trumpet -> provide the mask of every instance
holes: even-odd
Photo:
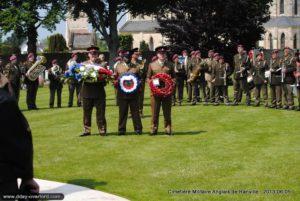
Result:
[[[43,56],[38,56],[36,61],[30,68],[27,72],[26,75],[27,76],[29,80],[34,81],[36,80],[41,73],[45,71],[46,67],[41,64],[45,64],[47,61],[47,59]]]

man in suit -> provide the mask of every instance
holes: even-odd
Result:
[[[23,64],[25,69],[25,78],[24,83],[26,84],[27,90],[26,101],[28,110],[36,110],[38,109],[36,105],[36,99],[38,88],[39,82],[39,78],[37,78],[34,80],[29,80],[26,74],[35,62],[35,57],[33,53],[29,53],[27,57],[27,61]]]
[[[12,55],[10,58],[10,63],[7,64],[4,69],[4,74],[8,79],[11,85],[13,92],[15,99],[16,97],[17,103],[19,100],[20,88],[21,72],[19,67],[17,63],[17,59],[16,55]]]
[[[2,195],[18,194],[20,189],[22,194],[27,193],[35,194],[39,192],[39,187],[37,183],[33,180],[33,151],[31,131],[27,121],[21,112],[15,99],[9,95],[6,91],[0,88],[0,129],[1,127],[0,137],[0,201],[5,200]],[[21,186],[19,190],[17,181],[19,177],[21,180]]]
[[[155,95],[151,93],[151,103],[152,113],[151,128],[150,135],[156,135],[158,129],[159,119],[160,107],[162,106],[165,122],[165,134],[168,135],[172,135],[171,122],[171,116],[172,98],[172,94],[166,97],[155,96]],[[164,73],[168,74],[172,77],[174,84],[175,82],[175,73],[173,64],[167,60],[166,49],[166,47],[160,46],[155,49],[158,59],[155,61],[149,64],[149,66],[147,76],[148,81],[151,81],[152,76],[157,74],[160,73]]]
[[[106,136],[106,130],[107,128],[105,115],[106,101],[106,93],[104,88],[106,85],[106,80],[100,80],[94,83],[90,83],[83,81],[83,84],[81,92],[82,97],[83,109],[83,116],[84,132],[80,135],[81,137],[90,136],[91,134],[91,120],[92,112],[94,105],[96,108],[96,119],[99,132],[100,136]],[[82,64],[98,65],[99,57],[98,59],[99,53],[99,48],[97,47],[92,47],[94,46],[87,48],[89,60],[86,61]]]

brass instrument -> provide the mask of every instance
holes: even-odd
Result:
[[[196,69],[195,67],[191,73],[190,74],[190,78],[186,81],[189,83],[193,82],[199,75],[199,74],[202,69],[201,65],[204,65],[200,63],[198,64],[196,64]]]
[[[41,73],[45,71],[46,67],[41,64],[45,64],[47,61],[47,59],[43,56],[37,56],[37,60],[36,61],[30,68],[27,72],[26,75],[27,76],[29,80],[33,81],[37,79]]]

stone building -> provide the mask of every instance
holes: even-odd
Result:
[[[271,19],[264,25],[266,31],[263,37],[263,41],[259,41],[259,46],[268,49],[281,49],[287,46],[292,47],[290,48],[296,49],[300,48],[300,0],[274,0],[270,8],[271,15]]]
[[[65,35],[67,47],[72,51],[80,51],[85,50],[92,45],[96,45],[96,35],[94,31],[89,31],[89,26],[88,19],[86,15],[82,13],[78,19],[74,19],[69,15],[71,14],[67,14],[66,25],[66,35]]]
[[[153,50],[158,46],[165,45],[166,43],[166,38],[163,37],[161,33],[157,32],[156,28],[160,27],[159,26],[157,20],[152,16],[145,16],[143,17],[139,16],[135,18],[134,18],[129,14],[128,13],[126,21],[124,24],[119,30],[120,33],[128,34],[132,34],[133,38],[133,47],[140,47],[140,42],[145,41],[149,46],[149,50]]]

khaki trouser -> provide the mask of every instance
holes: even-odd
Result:
[[[159,125],[159,119],[160,107],[162,106],[163,113],[164,117],[164,123],[165,131],[169,133],[171,132],[171,114],[172,100],[172,96],[164,97],[158,97],[151,95],[151,106],[152,110],[151,129],[151,133],[156,133]]]
[[[276,106],[281,107],[282,105],[282,86],[280,85],[270,85],[271,93],[271,102],[272,106]]]
[[[255,85],[254,93],[255,97],[255,102],[256,104],[260,104],[261,93],[262,91],[262,95],[266,106],[268,103],[268,93],[267,84],[263,84],[261,85]]]
[[[284,84],[282,85],[283,95],[283,104],[286,106],[294,106],[293,90],[293,88],[289,85],[291,84]]]
[[[215,102],[218,103],[220,102],[220,96],[222,96],[224,100],[224,103],[229,103],[229,100],[226,88],[226,86],[215,86],[216,91],[215,96]]]
[[[96,119],[98,128],[100,132],[102,131],[106,132],[106,124],[105,113],[106,101],[107,100],[103,99],[84,98],[83,99],[83,116],[84,132],[90,133],[91,131],[91,120],[92,112],[94,105],[96,108]]]
[[[139,96],[135,97],[137,98],[127,99],[125,99],[119,98],[119,102],[118,100],[119,106],[119,122],[118,131],[121,132],[126,132],[126,127],[128,115],[128,111],[130,107],[130,110],[132,117],[134,129],[137,132],[141,132],[142,130],[142,124],[140,115],[139,110]]]
[[[239,80],[234,79],[233,81],[234,95],[234,101],[233,99],[234,104],[236,104],[240,101],[238,100],[242,97],[239,94],[240,89],[244,90],[243,91],[246,95],[246,103],[249,104],[250,104],[250,94],[248,84],[246,79],[237,79]]]

